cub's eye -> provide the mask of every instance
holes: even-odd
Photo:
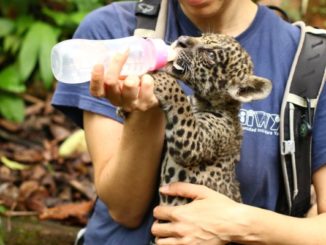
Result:
[[[209,59],[214,62],[216,62],[216,55],[214,51],[206,51],[206,54],[208,58]]]

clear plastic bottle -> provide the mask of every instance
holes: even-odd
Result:
[[[156,70],[162,67],[170,60],[172,55],[168,45],[166,45],[162,39],[146,39],[139,37],[132,36],[126,38],[106,40],[98,40],[72,39],[63,41],[57,44],[52,48],[51,57],[51,61],[52,71],[56,79],[61,82],[73,84],[85,82],[89,81],[91,77],[91,72],[95,64],[103,64],[105,68],[108,64],[112,56],[117,53],[122,53],[128,50],[128,58],[122,70],[121,75],[140,75],[150,71]]]

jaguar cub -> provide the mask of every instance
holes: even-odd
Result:
[[[161,171],[161,186],[172,182],[181,181],[204,185],[227,196],[236,201],[241,202],[239,184],[235,175],[235,166],[240,157],[240,149],[242,138],[242,131],[238,116],[241,103],[265,98],[270,92],[272,87],[271,82],[264,78],[253,75],[253,65],[249,55],[234,38],[220,34],[205,34],[200,37],[181,36],[172,46],[176,53],[176,58],[166,66],[164,71],[152,73],[155,81],[154,92],[166,116],[167,121],[166,128],[166,150],[164,154]],[[176,205],[185,204],[188,200],[177,197],[168,197],[161,195],[160,200],[161,204]],[[189,100],[178,83],[177,79],[182,81],[194,90],[194,94]]]

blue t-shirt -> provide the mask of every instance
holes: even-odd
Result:
[[[284,21],[267,8],[260,5],[256,17],[248,29],[236,38],[251,56],[255,65],[254,74],[270,79],[273,83],[272,93],[266,99],[244,104],[239,115],[244,131],[244,137],[241,152],[241,160],[237,167],[237,176],[240,182],[244,203],[266,209],[275,210],[280,185],[279,133],[279,116],[282,98],[292,62],[299,41],[300,29]],[[136,26],[135,9],[135,2],[120,2],[103,7],[89,14],[77,30],[74,36],[75,38],[96,39],[110,39],[131,36]],[[85,239],[86,244],[121,245],[146,245],[150,239],[150,228],[153,220],[150,209],[143,223],[138,229],[127,229],[114,222],[111,218],[105,205],[98,199],[93,213],[88,223]],[[82,126],[82,111],[86,110],[101,114],[116,120],[120,120],[115,113],[115,108],[104,99],[100,99],[89,96],[88,83],[73,85],[58,83],[53,99],[53,105],[63,111],[79,125]],[[326,98],[324,89],[320,98],[319,105],[317,109],[313,134],[313,172],[326,163],[326,130],[322,130],[322,125],[326,125]],[[170,0],[168,10],[168,20],[165,38],[166,43],[171,43],[180,35],[199,36],[201,33],[182,12],[176,0]],[[187,93],[191,93],[190,88],[183,86]]]

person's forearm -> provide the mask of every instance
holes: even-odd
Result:
[[[239,218],[236,225],[240,235],[230,237],[232,241],[244,244],[256,244],[289,245],[326,244],[326,214],[322,214],[318,216],[310,218],[296,218],[275,213],[275,212],[248,206],[243,206],[239,214]]]
[[[129,116],[124,125],[121,140],[117,151],[103,169],[98,180],[98,192],[102,200],[108,205],[111,215],[118,222],[130,227],[134,227],[138,225],[151,203],[156,188],[161,152],[163,147],[165,122],[163,114],[159,108],[149,110],[145,113],[135,111]]]

